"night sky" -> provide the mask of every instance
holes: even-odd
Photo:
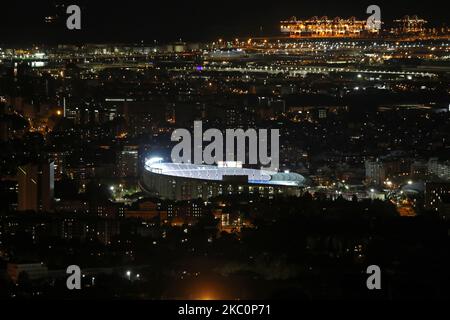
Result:
[[[59,23],[49,24],[44,23],[44,17],[56,14],[55,3],[63,3],[64,1],[39,0],[39,3],[13,2],[1,2],[0,34],[0,43],[7,44],[73,43],[92,42],[138,42],[142,40],[146,43],[173,41],[180,39],[188,41],[206,41],[219,38],[278,35],[279,21],[294,15],[298,17],[323,16],[323,15],[344,17],[355,16],[362,19],[366,17],[365,10],[369,4],[378,4],[382,9],[382,18],[388,21],[406,14],[417,14],[436,25],[450,23],[445,1],[392,1],[331,1],[306,1],[300,0],[294,1],[274,0],[270,2],[253,0],[249,1],[240,0],[216,1],[195,0],[187,1],[152,1],[148,0],[142,1],[129,0],[120,2],[100,0],[78,0],[66,1],[67,4],[79,4],[82,8],[82,31],[66,31],[65,26],[66,15],[62,15]]]

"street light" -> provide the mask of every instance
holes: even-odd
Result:
[[[128,280],[131,280],[131,271],[128,270],[126,273],[126,274],[128,278]]]

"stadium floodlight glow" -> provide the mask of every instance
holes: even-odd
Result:
[[[162,162],[163,160],[163,158],[159,157],[154,157],[147,159],[146,163],[149,165]]]

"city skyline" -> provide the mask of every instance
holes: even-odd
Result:
[[[189,4],[180,2],[172,6],[165,7],[163,4],[156,7],[149,2],[138,2],[125,6],[117,4],[112,5],[103,1],[92,3],[85,1],[78,2],[82,10],[82,30],[70,31],[65,28],[66,13],[65,8],[72,2],[56,1],[47,1],[38,4],[34,3],[23,5],[8,3],[3,6],[4,12],[11,12],[0,21],[0,34],[2,42],[22,44],[28,43],[51,44],[61,43],[114,42],[137,43],[143,41],[147,44],[152,44],[155,40],[159,42],[188,41],[209,41],[219,38],[250,37],[266,37],[279,35],[279,21],[295,16],[302,18],[327,16],[356,17],[363,20],[367,18],[366,8],[373,3],[362,1],[356,2],[342,1],[338,2],[326,1],[319,6],[304,2],[295,2],[280,4],[273,3],[258,5],[253,1],[238,4],[233,1],[216,6],[205,0]],[[377,4],[381,9],[382,21],[388,21],[408,15],[417,15],[430,21],[431,26],[448,26],[449,22],[442,7],[446,5],[438,1],[424,3],[396,2],[382,1]]]
[[[436,2],[418,3],[380,1],[382,27],[375,16],[368,24],[366,8],[374,3],[350,2],[241,3],[236,1],[183,3],[132,2],[118,5],[101,1],[93,3],[86,0],[81,5],[81,31],[76,17],[66,26],[66,1],[45,1],[38,4],[6,3],[3,8],[7,13],[0,22],[0,229],[0,300],[68,299],[147,300],[145,306],[165,306],[168,317],[198,310],[211,312],[209,300],[229,300],[231,310],[240,310],[250,316],[255,309],[251,301],[262,299],[268,316],[281,314],[273,300],[284,300],[287,306],[299,308],[292,300],[335,300],[357,304],[362,300],[450,300],[450,32],[445,11]],[[188,307],[191,300],[201,300],[202,310]]]

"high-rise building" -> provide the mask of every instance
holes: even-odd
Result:
[[[66,151],[53,151],[48,153],[48,156],[54,163],[55,180],[60,180],[65,173],[66,173],[65,168],[65,167],[67,163],[67,158],[70,154],[70,152]]]
[[[137,177],[138,173],[139,161],[138,146],[125,146],[123,150],[119,153],[117,167],[118,165],[118,173],[119,177]]]
[[[444,180],[450,180],[450,163],[449,161],[445,162],[439,162],[438,158],[430,158],[428,162],[428,170],[430,174]]]
[[[427,176],[429,171],[428,169],[428,165],[426,162],[417,160],[418,161],[414,161],[411,165],[410,174],[412,178],[417,179],[423,179]]]
[[[54,193],[54,162],[47,162],[38,164],[32,163],[19,167],[17,176],[18,182],[18,211],[52,211],[53,207]]]
[[[367,160],[365,163],[366,177],[366,182],[369,184],[378,185],[382,185],[385,179],[386,173],[385,174],[385,169],[382,162],[378,161]]]

